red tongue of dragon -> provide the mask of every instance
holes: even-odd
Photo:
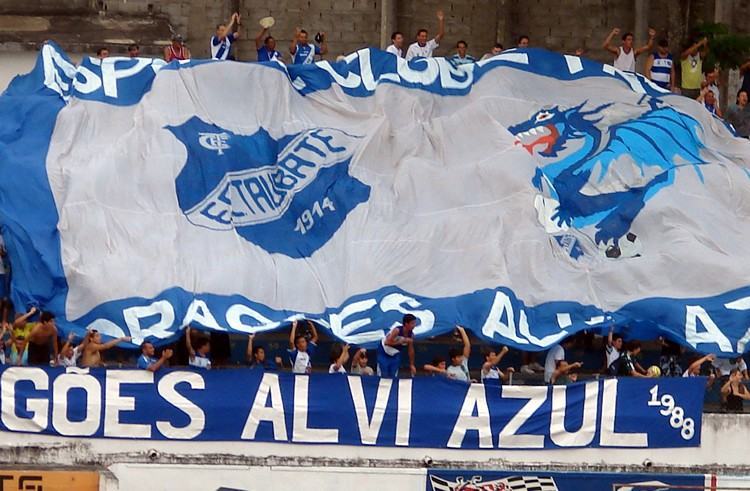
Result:
[[[531,154],[533,154],[534,148],[538,145],[546,145],[546,146],[542,153],[549,153],[554,145],[556,141],[559,136],[559,133],[554,125],[548,125],[544,127],[550,131],[550,133],[542,136],[532,142],[524,144],[519,141],[516,142],[516,144],[520,144]]]

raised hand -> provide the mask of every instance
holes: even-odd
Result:
[[[620,33],[620,29],[618,28],[613,28],[611,32],[612,35],[615,36],[619,35]]]
[[[656,35],[656,30],[652,28],[649,28],[648,32],[649,38],[654,38]]]
[[[441,10],[438,10],[436,14],[437,18],[439,21],[443,21],[445,17],[444,14],[445,13]]]

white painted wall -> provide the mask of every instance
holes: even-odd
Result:
[[[356,466],[360,465],[390,467],[420,467],[425,457],[429,457],[438,465],[448,467],[496,467],[531,466],[549,469],[553,466],[558,467],[599,469],[642,468],[645,461],[650,460],[654,468],[663,467],[676,471],[709,473],[716,470],[750,476],[750,459],[748,455],[748,428],[750,424],[750,414],[705,414],[703,418],[702,445],[698,448],[670,449],[586,449],[564,450],[469,450],[289,444],[250,442],[214,442],[135,440],[79,439],[30,434],[0,432],[0,463],[59,464],[75,465],[84,462],[99,462],[105,464],[124,462],[152,462],[147,453],[153,449],[158,455],[153,463],[178,463],[185,462],[211,464],[282,465],[293,462],[297,465],[318,465],[322,462],[332,465]],[[56,449],[56,452],[39,452],[40,447]],[[14,452],[5,451],[12,448]]]

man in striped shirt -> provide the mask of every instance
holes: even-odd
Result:
[[[669,52],[669,47],[667,39],[661,39],[658,43],[658,49],[650,55],[647,60],[645,70],[645,76],[650,79],[653,83],[666,90],[674,91],[675,87],[675,69],[672,56]]]
[[[229,57],[231,48],[231,44],[239,38],[239,32],[233,32],[235,24],[240,25],[240,15],[236,12],[231,15],[230,21],[226,24],[222,23],[217,25],[215,35],[211,37],[210,47],[212,59],[221,60],[234,59]]]

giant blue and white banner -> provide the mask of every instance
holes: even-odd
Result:
[[[216,371],[161,371],[102,369],[4,367],[0,369],[0,430],[79,437],[214,441],[249,441],[470,449],[536,449],[602,447],[639,448],[700,446],[705,378],[641,379],[603,379],[563,386],[510,386],[467,384],[436,377],[397,379],[324,374],[298,375],[243,369]]]
[[[529,350],[544,350],[572,333],[613,323],[628,335],[644,339],[662,335],[700,351],[728,355],[746,352],[750,334],[750,263],[746,246],[750,231],[750,145],[694,101],[662,91],[643,78],[587,59],[539,50],[511,50],[483,62],[455,67],[442,58],[405,61],[382,51],[362,49],[340,62],[288,67],[275,63],[198,62],[170,63],[147,59],[87,58],[76,67],[54,44],[46,44],[32,73],[16,79],[0,99],[0,223],[13,268],[12,298],[18,307],[37,305],[55,312],[64,331],[95,328],[106,334],[165,344],[187,325],[241,334],[282,328],[293,318],[306,317],[345,342],[373,347],[405,312],[418,316],[417,337],[435,336],[462,324],[483,340]]]

